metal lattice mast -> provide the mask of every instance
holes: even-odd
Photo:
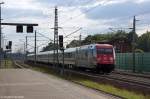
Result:
[[[59,62],[58,57],[58,14],[57,5],[55,8],[55,15],[54,28],[54,64],[56,61],[58,65]]]
[[[136,21],[137,21],[134,15],[133,24],[133,29],[132,42],[132,47],[133,59],[133,72],[135,72],[135,46],[136,42],[135,41],[136,29]]]
[[[1,46],[1,41],[2,41],[2,27],[1,27],[1,20],[3,20],[1,19],[1,5],[5,3],[3,2],[0,3],[0,54],[2,53],[2,46]],[[1,57],[0,57],[0,67],[1,67]],[[0,56],[2,56],[0,55]]]

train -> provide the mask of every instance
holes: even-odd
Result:
[[[56,57],[54,60],[54,50],[50,51],[42,52],[37,53],[36,57],[36,61],[38,62],[52,64],[56,64],[58,61],[60,66],[64,65],[64,67],[84,69],[84,70],[87,69],[92,70],[97,72],[108,73],[112,72],[114,70],[115,66],[115,51],[112,45],[108,44],[89,44],[91,45],[86,45],[78,47],[72,48],[67,48],[64,50],[64,54],[63,55],[61,50],[58,50],[58,59],[56,63]],[[27,56],[27,60],[30,61],[34,61],[35,59],[35,58],[34,54],[30,54]],[[63,57],[64,55],[64,59]],[[55,52],[56,54],[56,51]]]

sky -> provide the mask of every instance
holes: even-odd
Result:
[[[103,33],[112,32],[111,28],[115,31],[118,29],[122,29],[127,31],[131,31],[130,30],[126,28],[132,28],[133,16],[136,16],[137,22],[136,27],[136,31],[138,35],[140,35],[144,33],[149,30],[150,30],[149,25],[150,27],[150,8],[149,3],[150,5],[150,0],[95,0],[0,0],[0,2],[4,2],[2,6],[2,22],[14,22],[22,23],[20,22],[27,23],[36,23],[40,25],[34,29],[37,31],[39,37],[37,37],[38,50],[40,51],[43,46],[46,46],[47,43],[50,42],[48,38],[41,37],[41,34],[52,39],[53,39],[53,31],[54,23],[54,7],[57,6],[58,10],[58,24],[60,28],[59,31],[59,35],[63,35],[65,36],[79,29],[79,28],[83,28],[81,30],[66,38],[64,40],[65,45],[69,43],[70,41],[75,39],[79,39],[79,35],[81,34],[83,39],[88,35],[93,35],[99,33]],[[13,26],[1,26],[4,28],[2,29],[3,35],[3,40],[4,46],[10,39],[13,43],[13,52],[20,50],[24,51],[23,50],[24,46],[25,36],[31,36],[29,37],[28,38],[28,49],[29,51],[33,51],[34,41],[34,37],[33,39],[34,34],[28,34],[25,32],[26,30],[24,26],[24,33],[16,33],[15,27]]]

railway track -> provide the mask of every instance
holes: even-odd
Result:
[[[110,75],[108,76],[104,76],[104,77],[115,80],[120,81],[134,85],[145,88],[148,89],[146,88],[150,89],[150,79],[140,78],[132,77],[120,75]]]
[[[150,90],[150,79],[140,78],[140,80],[135,78],[123,75],[116,75],[112,74],[106,75],[95,74],[87,72],[80,72],[72,70],[70,71],[69,69],[68,73],[69,72],[82,75],[85,76],[86,76],[90,79],[92,79],[98,82],[106,84],[110,84],[120,88],[125,88],[123,89],[131,90],[137,92],[141,92],[145,94],[149,94]]]
[[[137,84],[148,86],[150,87],[150,79],[147,77],[143,77],[136,75],[132,75],[117,73],[111,73],[108,77],[115,79],[123,80],[124,81],[133,82]]]
[[[135,77],[138,77],[150,79],[150,74],[141,74],[128,72],[122,71],[116,71],[118,70],[114,71],[113,70],[112,74],[118,74],[123,75],[127,75]]]
[[[115,74],[113,73],[104,75],[100,74],[94,74],[89,72],[85,72],[81,71],[83,72],[79,71],[81,72],[74,71],[70,71],[72,72],[76,73],[75,72],[79,74],[83,75],[87,76],[86,75],[90,77],[97,78],[101,79],[101,78],[105,79],[109,79],[123,82],[135,84],[136,85],[145,87],[150,89],[150,79],[146,78],[144,78],[136,76],[132,76],[119,74]]]
[[[23,68],[30,68],[30,67],[20,61],[14,61],[14,65],[18,66],[17,67],[22,69]]]

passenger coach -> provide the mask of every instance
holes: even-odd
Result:
[[[82,69],[90,69],[98,72],[109,73],[113,70],[114,70],[115,64],[115,52],[113,46],[108,44],[93,44],[89,45],[86,45],[78,47],[73,48],[69,48],[65,49],[64,54],[64,61],[65,67],[79,68]],[[46,52],[41,52],[37,54],[37,61],[40,62],[52,64],[54,63],[53,52],[54,51],[48,51]],[[63,63],[62,59],[63,59],[61,50],[60,52],[59,50],[59,64],[61,65]],[[34,61],[34,54],[29,54],[28,56],[28,60],[30,61]]]

